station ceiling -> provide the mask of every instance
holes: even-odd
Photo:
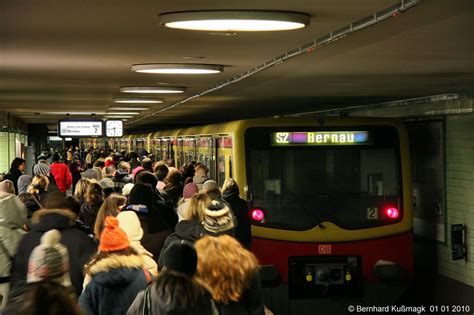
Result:
[[[472,92],[474,88],[474,0],[425,0],[403,13],[317,49],[269,68],[254,75],[155,115],[151,114],[254,68],[264,62],[398,3],[392,0],[314,0],[236,0],[232,1],[200,0],[159,1],[99,0],[64,1],[44,0],[39,1],[0,1],[0,108],[28,123],[53,123],[71,113],[70,118],[88,117],[73,113],[102,113],[115,106],[112,98],[120,96],[119,86],[149,86],[174,85],[188,87],[184,94],[164,95],[164,103],[155,105],[127,122],[129,130],[156,129],[179,124],[194,124],[306,112],[438,94]],[[164,12],[218,9],[241,9],[297,11],[311,15],[311,24],[303,29],[283,32],[237,33],[224,34],[171,29],[159,26],[158,15]],[[131,65],[139,63],[203,63],[225,65],[224,71],[218,74],[193,76],[140,74],[131,71]]]

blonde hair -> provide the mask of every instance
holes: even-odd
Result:
[[[239,191],[239,189],[238,185],[234,179],[232,178],[226,178],[222,186],[222,192],[223,192],[230,189],[237,189],[235,190]]]
[[[28,193],[37,194],[44,192],[48,190],[49,182],[49,180],[47,176],[42,174],[38,174],[33,177],[32,181],[27,190]]]
[[[207,194],[203,193],[199,193],[194,195],[193,196],[190,200],[190,202],[187,210],[183,215],[183,219],[186,220],[197,220],[200,222],[204,221],[205,217],[205,213],[204,211],[210,203],[211,199]]]
[[[99,239],[104,227],[105,216],[111,216],[116,217],[120,212],[119,207],[123,206],[127,203],[127,198],[121,195],[113,193],[107,197],[104,201],[97,214],[94,229],[94,233],[97,239]]]
[[[86,192],[87,192],[89,185],[90,187],[91,181],[88,179],[80,179],[77,183],[75,188],[74,197],[78,200],[84,200]]]
[[[209,236],[204,236],[195,243],[195,247],[198,254],[198,277],[212,289],[213,298],[216,302],[226,304],[232,301],[236,302],[239,301],[244,290],[258,271],[259,265],[257,260],[253,253],[247,250],[234,238],[228,235],[222,235],[217,237]]]

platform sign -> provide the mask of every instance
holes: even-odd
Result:
[[[58,124],[58,136],[61,137],[98,137],[103,136],[103,122],[100,120],[61,120]]]
[[[271,137],[273,146],[313,146],[324,145],[322,146],[331,145],[363,145],[370,144],[370,136],[368,131],[310,131],[292,132],[283,131],[279,132],[272,132]]]

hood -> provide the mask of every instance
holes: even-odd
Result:
[[[121,178],[130,176],[128,172],[126,171],[120,170],[116,170],[116,172],[115,177],[117,178]]]
[[[112,254],[111,255],[96,262],[89,268],[88,274],[96,280],[100,284],[106,286],[110,286],[123,284],[131,282],[143,271],[144,261],[142,256],[134,255],[127,256]]]
[[[199,221],[195,220],[183,220],[179,222],[178,222],[176,226],[175,225],[175,230],[174,234],[178,236],[179,238],[187,240],[193,242],[205,235],[204,230],[204,229],[202,225]]]
[[[33,213],[32,218],[32,224],[31,229],[36,231],[45,232],[53,229],[64,230],[62,229],[74,228],[76,225],[76,214],[69,210],[63,209],[42,209]]]
[[[25,206],[17,196],[8,193],[0,192],[0,225],[5,226],[9,228],[22,228],[26,222],[27,214],[27,210]]]
[[[239,190],[234,186],[222,192],[222,198],[226,200],[232,200],[238,198],[239,198]]]

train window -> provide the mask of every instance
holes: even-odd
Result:
[[[217,176],[218,183],[221,187],[225,180],[226,167],[225,158],[225,157],[226,156],[219,156],[218,159],[218,178]]]
[[[258,207],[266,210],[267,216],[266,226],[296,230],[308,230],[323,221],[329,221],[343,228],[350,229],[358,229],[379,226],[398,222],[400,218],[389,222],[383,215],[383,209],[388,205],[393,205],[400,209],[402,203],[401,198],[400,163],[398,137],[396,129],[389,127],[372,128],[371,133],[374,137],[373,142],[365,145],[287,146],[275,146],[271,144],[271,130],[264,128],[249,129],[246,134],[246,145],[248,181],[252,198],[250,202],[253,207]]]

